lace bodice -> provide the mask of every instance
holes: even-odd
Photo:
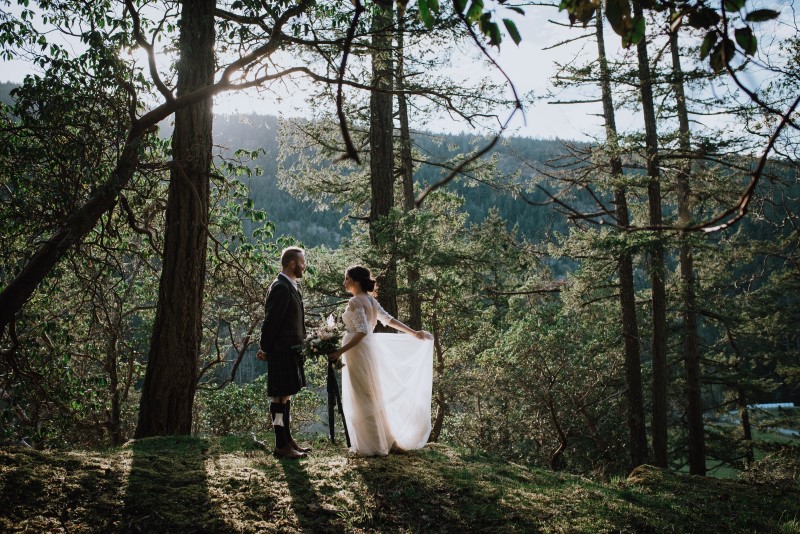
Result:
[[[368,296],[358,296],[351,298],[345,310],[342,315],[343,322],[348,332],[361,332],[367,334],[372,333],[379,319],[383,324],[388,326],[393,318],[380,305],[374,297]]]

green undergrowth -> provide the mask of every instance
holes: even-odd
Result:
[[[380,458],[358,458],[324,441],[314,442],[315,453],[301,461],[278,461],[248,438],[209,439],[184,437],[144,439],[107,451],[38,451],[16,447],[0,449],[0,532],[343,532],[800,532],[800,491],[796,488],[687,476],[646,466],[635,469],[630,476],[604,484],[580,477],[524,467],[484,455],[474,455],[443,445],[429,445],[423,450]]]

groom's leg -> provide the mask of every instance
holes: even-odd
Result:
[[[288,421],[285,415],[286,403],[291,397],[273,397],[270,406],[270,411],[274,430],[276,438],[276,447],[273,452],[278,458],[289,459],[297,459],[305,457],[305,453],[295,450],[290,444],[287,431]]]
[[[288,443],[291,444],[293,440],[291,433],[291,429],[290,408],[291,401],[288,400],[283,403],[284,409],[284,418],[286,438]]]
[[[270,405],[270,411],[273,429],[275,434],[276,442],[276,449],[283,449],[287,444],[287,440],[284,411],[285,407],[284,403],[277,402],[273,401]]]
[[[294,440],[291,434],[291,415],[290,417],[291,406],[290,399],[284,402],[285,407],[284,412],[285,434],[286,432],[287,443],[291,446],[296,450],[300,452],[306,453],[312,450],[310,447],[300,447]]]

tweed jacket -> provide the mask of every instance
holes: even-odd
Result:
[[[278,275],[271,285],[268,292],[265,305],[265,317],[262,327],[260,341],[260,349],[267,354],[292,352],[305,339],[304,310],[302,298],[299,292],[285,276]]]

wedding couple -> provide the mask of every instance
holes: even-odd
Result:
[[[342,340],[342,347],[328,355],[331,360],[343,359],[342,404],[351,441],[350,451],[364,456],[385,455],[391,450],[410,450],[424,447],[430,432],[430,405],[432,374],[432,337],[428,332],[413,330],[384,311],[371,294],[375,289],[375,282],[369,270],[359,265],[347,269],[344,281],[344,289],[353,295],[342,316],[347,332]],[[290,427],[290,398],[306,385],[303,360],[298,349],[305,337],[303,300],[296,284],[307,266],[303,249],[291,247],[283,251],[281,257],[282,270],[269,288],[265,308],[265,315],[257,358],[268,362],[268,394],[272,399],[270,409],[276,442],[274,453],[278,458],[295,459],[304,457],[311,449],[299,445],[292,437]],[[385,325],[411,335],[374,334],[374,328],[379,320]]]

